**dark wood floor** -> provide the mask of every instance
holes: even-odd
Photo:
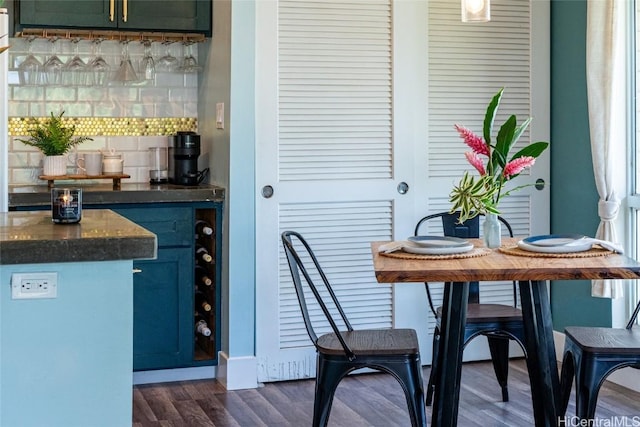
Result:
[[[313,408],[314,382],[310,380],[270,383],[257,389],[233,391],[227,391],[213,379],[196,381],[134,386],[133,427],[222,426],[309,426]],[[507,427],[532,426],[532,413],[528,378],[524,360],[515,360],[510,363],[509,383],[510,403],[500,402],[500,395],[490,362],[468,363],[463,367],[458,426]],[[348,377],[338,387],[331,414],[329,426],[368,426],[385,427],[410,425],[403,394],[397,382],[390,375],[366,374]],[[600,392],[596,417],[610,419],[627,415],[630,427],[634,418],[640,424],[640,393],[635,393],[614,384],[607,383]],[[572,396],[567,416],[575,414],[574,397]],[[425,382],[428,378],[429,369],[423,371]],[[430,407],[426,412],[430,419]]]

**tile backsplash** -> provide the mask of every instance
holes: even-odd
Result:
[[[151,44],[150,51],[156,65],[156,72],[153,79],[122,83],[114,80],[123,52],[123,46],[120,42],[107,40],[100,43],[98,50],[91,40],[81,40],[76,44],[66,39],[60,39],[54,43],[47,39],[37,37],[30,44],[26,38],[10,39],[10,53],[8,107],[10,124],[9,153],[9,185],[46,185],[38,177],[41,173],[42,154],[36,149],[17,140],[24,138],[25,121],[33,117],[44,117],[64,111],[64,118],[73,118],[77,128],[76,134],[89,136],[94,139],[80,145],[69,156],[68,173],[76,173],[74,160],[79,153],[107,148],[122,153],[124,160],[124,173],[131,176],[126,182],[148,182],[148,147],[167,146],[171,129],[197,131],[198,73],[179,70],[162,71],[158,60],[168,54],[176,59],[178,67],[187,53],[192,53],[197,61],[197,45],[189,49],[180,43],[164,44],[157,42]],[[65,85],[48,84],[45,73],[39,73],[37,84],[29,85],[19,67],[31,52],[41,65],[55,52],[64,63],[68,61],[76,54],[76,46],[78,54],[86,64],[100,53],[109,66],[108,79],[104,86],[69,84],[67,79],[62,80]],[[134,70],[141,75],[139,65],[144,55],[144,46],[138,42],[130,42],[127,48]]]

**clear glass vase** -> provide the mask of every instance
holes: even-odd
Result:
[[[501,228],[500,223],[496,214],[486,214],[483,224],[483,240],[486,247],[491,248],[497,248],[501,246]]]

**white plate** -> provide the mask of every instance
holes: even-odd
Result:
[[[403,251],[410,253],[416,254],[433,255],[445,255],[462,253],[467,252],[473,249],[473,244],[469,243],[465,246],[443,247],[426,247],[420,246],[414,242],[408,241],[403,247]]]
[[[412,242],[421,247],[440,248],[460,247],[469,245],[469,242],[467,240],[460,238],[444,236],[412,236],[407,238],[407,240]]]
[[[577,243],[576,241],[580,240],[585,238],[585,236],[578,234],[552,234],[548,235],[540,235],[527,237],[522,241],[530,245],[539,246],[561,246],[569,244]]]
[[[567,253],[582,252],[590,250],[592,247],[592,242],[588,241],[582,242],[578,240],[574,243],[554,246],[538,246],[526,243],[522,240],[517,243],[517,246],[521,249],[532,252],[547,253]]]

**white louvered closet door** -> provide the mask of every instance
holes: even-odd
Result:
[[[428,214],[449,209],[448,195],[453,183],[457,182],[466,169],[477,175],[464,156],[464,152],[469,150],[452,127],[454,123],[461,124],[481,136],[485,109],[492,97],[502,86],[505,90],[495,122],[493,137],[509,115],[515,114],[520,125],[528,116],[533,118],[529,130],[520,140],[519,147],[535,141],[549,141],[549,96],[548,71],[549,61],[548,2],[535,0],[491,0],[491,19],[489,23],[465,24],[460,22],[460,1],[442,0],[429,0],[428,65],[429,96],[428,107],[428,168],[426,180],[428,189]],[[549,229],[549,186],[537,191],[533,185],[539,179],[549,184],[549,150],[536,163],[530,172],[523,173],[512,182],[513,186],[532,185],[503,199],[499,207],[502,215],[510,222],[516,236],[547,233]],[[511,283],[483,283],[480,288],[480,301],[511,304],[513,300]],[[485,339],[476,339],[465,350],[465,360],[488,358],[488,350]],[[441,301],[442,287],[440,283],[435,287],[434,300]],[[430,330],[435,322],[430,316]]]
[[[492,21],[485,24],[461,24],[459,1],[443,0],[264,0],[256,3],[256,247],[256,351],[259,381],[275,381],[315,376],[315,353],[306,336],[279,236],[286,229],[298,230],[311,242],[355,327],[411,327],[418,330],[423,363],[430,363],[432,323],[422,285],[415,284],[379,285],[373,276],[369,243],[374,240],[402,239],[411,234],[416,220],[428,213],[449,209],[448,191],[468,167],[464,159],[465,148],[452,126],[458,122],[480,133],[486,104],[502,85],[507,88],[497,122],[502,123],[508,114],[516,114],[519,122],[532,115],[534,123],[521,141],[548,140],[549,73],[548,4],[547,0],[492,0]],[[549,191],[528,188],[506,199],[500,206],[518,236],[549,231]],[[539,179],[549,182],[549,153],[537,161],[532,174],[519,176],[517,184],[532,183]],[[509,301],[509,285],[484,283],[480,294],[484,301]],[[467,359],[486,356],[476,340],[465,352]],[[396,187],[403,182],[409,183],[409,192],[400,196]],[[259,194],[271,188],[274,194],[269,199]]]
[[[385,328],[404,324],[394,316],[394,295],[398,292],[390,285],[377,284],[373,272],[370,242],[393,239],[395,235],[406,236],[411,233],[413,217],[414,144],[423,144],[414,135],[424,129],[425,92],[417,93],[410,80],[421,79],[420,69],[395,70],[394,63],[408,61],[412,54],[393,51],[395,44],[407,37],[409,44],[425,45],[424,36],[394,35],[393,17],[414,15],[413,7],[421,7],[419,2],[410,1],[393,4],[391,0],[284,0],[256,2],[257,43],[256,178],[257,263],[256,304],[256,347],[259,382],[315,377],[316,356],[303,323],[280,238],[281,231],[295,230],[301,233],[312,246],[354,328]],[[423,112],[413,124],[400,112],[416,110]],[[322,314],[316,304],[309,306],[312,318],[321,320]],[[396,188],[403,181],[411,187],[406,195],[401,195]],[[424,298],[424,290],[414,288],[408,291]],[[273,195],[267,198],[262,192],[273,189]],[[329,329],[322,322],[319,334]],[[422,313],[425,305],[414,308]]]

